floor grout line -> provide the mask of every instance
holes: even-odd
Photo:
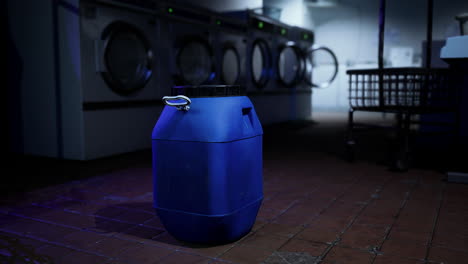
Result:
[[[114,218],[107,217],[93,214],[89,214],[83,213],[77,211],[67,210],[39,204],[33,203],[30,204],[41,208],[46,208],[58,211],[60,211],[77,215],[84,216],[93,217],[105,220],[109,220],[127,224],[134,225],[132,228],[136,226],[143,226],[147,228],[158,230],[162,230],[161,229],[145,225],[144,223],[145,223],[153,219],[158,216],[155,215],[150,218],[146,220],[141,224],[141,223],[130,222]],[[35,220],[41,218],[30,218]],[[50,222],[52,223],[59,224],[55,222],[54,222]],[[126,213],[127,212],[123,212],[122,214]],[[13,214],[15,214],[16,215],[17,214],[13,212]],[[22,216],[18,214],[17,216]],[[44,220],[47,221],[49,220]]]
[[[443,186],[442,184],[442,189],[439,195],[439,198],[437,211],[435,217],[434,215],[433,226],[431,232],[431,233],[427,246],[425,254],[424,261],[427,263],[429,261],[428,259],[431,247],[432,247],[432,243],[437,226],[439,217],[443,202],[446,190],[446,182],[444,182]]]
[[[18,236],[39,241],[46,243],[47,244],[46,245],[42,245],[36,249],[38,249],[47,245],[48,244],[56,246],[63,247],[74,250],[75,251],[83,252],[94,255],[111,259],[116,259],[114,258],[106,255],[100,254],[95,252],[82,249],[76,247],[61,243],[52,241],[38,237],[31,235],[25,235],[27,234],[17,232],[2,228],[0,228],[0,231],[7,233],[13,234]]]
[[[218,255],[218,257],[220,257],[224,254],[226,253],[236,246],[241,244],[243,240],[245,240],[248,236],[256,234],[259,231],[264,228],[264,226],[270,223],[279,217],[284,214],[291,208],[298,203],[300,199],[295,199],[290,203],[286,209],[282,210],[280,214],[279,214],[273,218],[266,221],[266,224],[262,225],[263,226],[254,231],[249,235],[247,235],[238,240],[234,242],[232,247],[229,248],[221,254]],[[312,193],[319,189],[318,185],[317,187],[316,185],[313,190],[310,192]],[[280,248],[287,243],[290,239],[287,240],[287,241],[279,246],[278,249]],[[301,232],[302,228],[301,230],[297,232],[297,233]],[[280,194],[279,192],[275,197]],[[276,251],[275,249],[274,253]]]
[[[386,184],[387,184],[396,176],[393,176],[388,179],[376,189],[376,193],[375,191],[371,196],[370,194],[370,199],[367,200],[356,214],[344,229],[340,232],[338,236],[327,249],[327,250],[320,255],[316,262],[317,263],[321,263],[327,255],[331,250],[333,248],[341,241],[342,237],[347,230],[353,225],[356,220],[368,206],[373,200],[376,200],[377,195],[375,194],[379,194],[382,191]]]
[[[351,185],[350,183],[350,186],[344,190],[328,203],[328,205],[320,210],[311,221],[315,220],[334,204],[342,197],[355,185],[359,182],[361,177],[355,177],[355,179]],[[311,225],[307,224],[303,225],[301,229],[295,234],[283,243],[279,248],[280,248],[289,242],[293,239],[300,233],[304,230],[309,226]],[[320,255],[316,260],[315,262],[318,263],[322,260]],[[318,188],[319,187],[315,188],[318,189]]]
[[[383,244],[387,241],[390,234],[395,224],[403,209],[405,208],[408,201],[411,195],[411,194],[418,185],[420,180],[418,180],[418,182],[412,185],[408,191],[406,192],[405,197],[400,206],[398,211],[394,217],[392,222],[390,226],[386,232],[382,240],[379,245],[378,245],[376,254],[374,254],[371,264],[373,264],[374,263],[377,256],[381,251]]]

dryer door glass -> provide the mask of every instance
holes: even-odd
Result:
[[[110,87],[116,92],[123,95],[127,95],[135,92],[143,87],[151,77],[152,73],[152,65],[153,53],[149,46],[148,42],[140,32],[134,27],[128,24],[113,24],[110,32],[107,36],[104,54],[104,58],[106,70],[102,75]]]
[[[307,53],[305,79],[308,84],[314,87],[319,88],[325,88],[329,86],[333,81],[336,77],[338,72],[338,63],[337,59],[335,55],[329,48],[316,46],[310,49]]]
[[[183,46],[178,54],[177,63],[181,76],[183,80],[184,84],[199,85],[208,82],[214,78],[214,66],[213,62],[211,49],[208,43],[203,42],[200,40],[191,40]]]
[[[223,55],[222,68],[222,78],[225,84],[231,85],[236,83],[239,77],[240,71],[240,59],[238,54],[234,48],[226,48]]]
[[[270,51],[265,41],[261,40],[256,40],[253,46],[251,58],[251,73],[253,81],[258,88],[264,87],[268,81],[268,71],[270,67],[271,62],[270,61]]]
[[[300,77],[302,67],[297,50],[292,46],[287,46],[281,50],[278,61],[278,69],[280,81],[287,86],[292,86],[297,82]]]

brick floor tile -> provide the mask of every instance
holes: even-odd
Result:
[[[36,202],[35,204],[42,206],[49,207],[56,209],[61,209],[65,208],[66,205],[72,205],[77,203],[79,201],[71,199],[70,199],[66,197],[58,197],[55,199],[50,201],[46,201]]]
[[[410,190],[403,187],[397,188],[399,187],[385,187],[382,192],[379,193],[379,199],[390,201],[393,201],[400,202],[404,200],[406,196],[409,191]]]
[[[165,228],[160,219],[158,216],[156,216],[144,222],[143,225],[151,227],[158,229],[165,229]]]
[[[64,237],[69,234],[76,231],[76,229],[69,228],[51,224],[41,222],[29,219],[22,219],[16,222],[5,226],[4,229],[19,233],[25,235],[32,236],[50,241],[59,242],[63,241]]]
[[[468,225],[465,225],[466,221],[464,222],[455,219],[451,221],[444,219],[441,217],[439,217],[438,222],[436,228],[436,232],[444,233],[448,233],[459,234],[468,236]]]
[[[317,257],[311,255],[305,252],[275,252],[267,258],[262,264],[285,264],[298,263],[316,263]]]
[[[217,257],[219,256],[234,246],[234,244],[217,245],[213,246],[207,245],[200,245],[188,243],[185,243],[183,247],[180,250],[187,252],[193,253],[204,256],[209,257]]]
[[[169,249],[148,245],[140,244],[142,245],[138,245],[132,246],[123,251],[117,258],[123,262],[131,264],[153,264],[159,262],[163,258],[173,253],[174,251]]]
[[[120,208],[111,206],[104,204],[91,203],[87,202],[89,203],[84,203],[83,205],[71,207],[67,207],[66,209],[69,210],[78,211],[84,214],[99,216],[107,218],[112,218],[122,213],[125,209]]]
[[[240,243],[245,246],[247,246],[265,249],[271,250],[275,250],[282,246],[288,239],[287,237],[279,236],[278,235],[266,234],[255,233],[247,237],[243,240]]]
[[[393,255],[407,258],[422,259],[424,258],[426,253],[427,247],[426,245],[411,241],[405,240],[398,240],[386,240],[382,246],[381,251],[386,255]]]
[[[119,204],[119,206],[124,207],[135,210],[139,210],[144,211],[153,215],[154,217],[156,214],[156,212],[153,206],[153,194],[151,191],[151,198],[149,199],[144,199],[149,201],[145,202],[139,202],[124,204]],[[140,201],[140,199],[138,198],[136,198],[131,201]]]
[[[311,226],[311,227],[306,228],[298,234],[296,238],[302,239],[310,241],[321,242],[326,243],[330,243],[334,241],[339,237],[340,233],[340,231],[331,229],[323,228],[319,228],[315,226]]]
[[[300,210],[300,208],[292,208],[287,210],[282,214],[273,220],[274,224],[275,223],[286,225],[293,225],[291,226],[299,225],[303,225],[308,223],[315,218],[315,215],[311,213]]]
[[[348,229],[343,235],[340,244],[354,248],[366,249],[370,249],[379,246],[384,239],[387,227],[383,226],[357,225],[355,224]]]
[[[312,256],[319,256],[325,251],[328,246],[327,244],[321,243],[308,241],[297,239],[293,239],[281,247],[278,251],[285,252],[305,252]]]
[[[175,249],[179,249],[184,246],[184,242],[180,241],[175,238],[170,234],[168,232],[164,232],[154,237],[149,241],[147,241],[148,243],[155,244],[155,245],[167,248]]]
[[[377,255],[373,264],[424,264],[424,262],[422,261],[411,259],[402,258],[397,256],[391,256],[381,255]]]
[[[351,264],[355,263],[357,264],[361,264],[372,263],[373,255],[368,252],[363,251],[359,250],[346,248],[335,246],[330,251],[325,258],[325,263],[344,264]]]
[[[262,204],[262,208],[280,211],[282,211],[288,208],[295,203],[295,199],[282,199],[279,197],[275,197],[271,199],[266,201],[263,201]]]
[[[45,242],[39,241],[18,236],[13,234],[1,232],[0,235],[0,262],[5,263],[19,263],[19,260],[34,259],[38,261],[43,260],[42,262],[45,262],[50,259],[46,256],[37,252],[37,248],[39,248],[47,245]],[[16,259],[16,261],[13,260]]]
[[[358,217],[355,223],[357,224],[364,225],[382,225],[389,226],[393,224],[394,220],[395,220],[393,216],[383,216],[385,215],[376,216],[362,215]]]
[[[157,262],[159,263],[170,264],[207,264],[212,262],[212,259],[211,259],[204,257],[191,254],[189,254],[181,252],[176,252]]]
[[[427,224],[432,225],[434,221],[435,213],[436,212],[427,212],[426,210],[408,209],[406,209],[411,211],[403,212],[399,215],[397,220],[404,220],[409,222],[418,221],[422,223],[420,224]]]
[[[84,264],[82,263],[91,264],[101,264],[110,261],[110,259],[105,257],[95,255],[84,252],[78,251],[73,251],[73,252],[63,257],[63,262],[60,263],[73,264]]]
[[[52,210],[47,213],[40,216],[40,219],[47,221],[53,222],[53,223],[66,225],[77,228],[83,228],[81,229],[88,228],[94,226],[95,222],[95,218],[92,216],[85,215],[68,212],[63,211],[59,210]]]
[[[261,229],[257,230],[257,233],[262,234],[267,234],[281,236],[290,238],[291,237],[292,237],[299,232],[302,228],[301,226],[294,226],[286,225],[275,223],[266,223]]]
[[[68,255],[76,251],[65,247],[62,247],[54,245],[46,245],[36,249],[35,252],[37,254],[49,257],[53,260],[54,263],[66,263],[64,258]]]
[[[109,261],[104,263],[105,264],[127,264],[118,260],[112,259],[110,260]]]
[[[251,231],[256,231],[264,227],[268,222],[261,219],[257,218]]]
[[[62,242],[66,245],[67,245],[81,249],[86,249],[89,245],[106,238],[106,236],[98,234],[93,232],[85,231],[77,231],[72,233],[71,233],[64,237]]]
[[[142,224],[146,221],[151,220],[154,216],[155,215],[145,212],[139,211],[127,210],[121,214],[113,217],[115,219],[121,221],[138,224]]]
[[[264,220],[268,221],[275,218],[283,212],[281,211],[276,209],[262,208],[261,208],[258,213],[257,217]]]
[[[35,205],[29,204],[26,205],[12,208],[13,209],[9,212],[11,213],[26,217],[41,218],[41,216],[48,213],[52,211],[56,211],[56,210]]]
[[[393,227],[389,235],[388,239],[393,240],[393,239],[398,240],[404,240],[417,242],[421,244],[427,244],[429,241],[431,235],[430,233],[422,232],[415,232],[411,230],[401,230],[397,227]]]
[[[403,200],[387,200],[379,198],[375,199],[375,201],[374,199],[364,211],[364,213],[369,212],[376,212],[390,214],[395,214],[399,211],[402,204]]]
[[[104,201],[104,199],[103,199],[106,195],[106,194],[100,191],[94,190],[91,188],[87,188],[89,189],[83,190],[77,189],[71,190],[68,192],[61,195],[65,197],[76,200],[89,201]]]
[[[439,190],[416,190],[411,193],[410,200],[420,200],[430,202],[435,202],[440,198],[438,197],[441,192],[440,188]]]
[[[351,221],[351,219],[349,218],[343,218],[324,216],[322,216],[312,222],[311,226],[317,227],[318,229],[322,228],[327,229],[337,230],[340,231],[344,229]]]
[[[347,218],[352,217],[360,210],[361,210],[361,205],[354,203],[349,202],[337,201],[328,208],[323,214],[324,216],[329,217]]]
[[[468,251],[468,235],[452,232],[448,233],[437,230],[433,238],[432,245],[434,245],[444,247],[461,250]]]
[[[139,241],[144,243],[162,233],[165,232],[164,230],[146,227],[144,226],[136,226],[129,229],[116,234],[116,236],[121,238]]]
[[[306,213],[310,215],[317,215],[322,209],[325,205],[321,203],[316,203],[315,201],[307,200],[309,201],[304,201],[296,203],[291,209]]]
[[[290,263],[292,262],[288,262],[283,256],[281,256],[279,252],[273,252],[273,254],[272,254],[262,262],[260,263],[265,264],[283,264]],[[304,254],[306,253],[302,253],[300,254]],[[295,263],[294,261],[293,263]],[[313,263],[312,261],[311,263]]]
[[[116,257],[124,250],[130,247],[139,245],[139,243],[126,240],[124,240],[112,237],[109,237],[102,240],[97,241],[87,246],[86,249],[87,250],[99,255],[104,255],[110,257]]]
[[[220,256],[219,258],[236,263],[243,264],[256,264],[260,263],[266,259],[272,254],[273,250],[266,250],[252,247],[242,246],[236,246],[231,249],[225,253]]]
[[[6,244],[14,244],[23,245],[29,247],[37,248],[39,247],[48,244],[42,241],[25,237],[20,236],[15,234],[3,232],[0,231],[0,240]]]
[[[402,230],[412,231],[422,233],[428,233],[432,231],[433,227],[433,219],[429,218],[419,217],[399,217],[396,221],[394,225],[396,227],[397,227]]]
[[[110,220],[104,219],[98,217],[94,217],[95,222],[94,226],[90,226],[85,229],[87,230],[104,234],[112,234],[122,232],[126,230],[128,230],[137,225],[133,224],[127,223]]]
[[[66,211],[80,213],[86,215],[93,215],[97,212],[110,207],[104,203],[100,203],[84,201],[70,199],[66,197],[66,200],[58,204],[52,205],[59,209]],[[121,209],[113,207],[114,211],[112,213],[111,209],[107,209],[106,212],[108,214],[103,214],[104,217],[108,217],[117,214],[121,213]]]
[[[6,214],[0,213],[0,228],[5,227],[3,226],[11,224],[13,223],[21,219],[22,219],[22,217]]]
[[[468,262],[468,252],[464,251],[459,251],[446,248],[436,247],[431,247],[429,251],[429,255],[428,258],[429,260],[446,264],[467,264]]]

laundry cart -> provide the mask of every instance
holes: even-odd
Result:
[[[346,139],[346,155],[348,160],[352,161],[355,157],[356,142],[354,136],[358,129],[373,127],[378,129],[378,125],[355,123],[354,118],[354,112],[359,111],[389,113],[396,114],[396,124],[390,127],[396,131],[396,138],[397,142],[393,160],[391,165],[393,169],[401,171],[408,169],[409,161],[411,124],[421,124],[421,120],[416,120],[420,115],[433,114],[454,114],[451,122],[432,122],[432,125],[446,127],[438,132],[451,133],[458,131],[459,123],[458,110],[460,90],[453,83],[455,72],[442,68],[431,68],[430,64],[432,33],[432,0],[428,0],[427,29],[427,61],[425,67],[413,68],[383,68],[383,57],[385,13],[385,0],[380,0],[379,52],[379,67],[375,69],[348,70],[349,82],[349,103],[350,107],[348,119],[348,131]]]

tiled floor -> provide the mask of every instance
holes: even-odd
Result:
[[[446,183],[443,173],[432,170],[414,168],[404,173],[391,172],[383,165],[365,159],[350,164],[333,154],[314,150],[313,142],[301,142],[301,132],[269,134],[277,136],[291,136],[284,144],[275,144],[275,138],[266,134],[264,162],[264,201],[252,231],[235,243],[217,246],[194,245],[178,241],[165,231],[152,207],[152,177],[150,164],[135,166],[84,179],[36,190],[7,199],[0,207],[0,263],[97,263],[116,264],[177,263],[263,263],[267,264],[294,263],[372,263],[376,264],[391,263],[468,263],[468,185]]]

